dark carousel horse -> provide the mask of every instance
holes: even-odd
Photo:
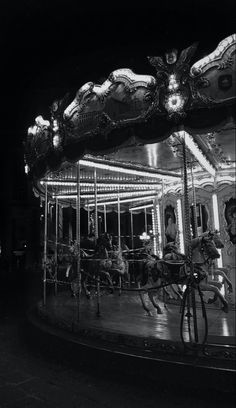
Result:
[[[88,299],[90,296],[90,290],[93,285],[99,281],[100,286],[108,289],[109,293],[114,293],[114,286],[115,285],[118,277],[120,292],[121,290],[121,285],[124,280],[129,280],[128,262],[125,260],[121,250],[116,246],[112,245],[112,235],[105,233],[98,237],[93,254],[91,255],[87,253],[86,249],[81,250],[81,260],[80,264],[81,278],[81,285]],[[78,295],[79,281],[76,270],[78,256],[74,258],[74,263],[69,266],[67,276],[71,283],[71,287],[73,296]]]
[[[92,255],[88,254],[85,249],[81,249],[80,254],[80,264],[81,282],[81,286],[85,293],[87,298],[90,298],[90,289],[98,280],[112,292],[113,292],[113,283],[109,272],[112,266],[112,261],[108,251],[112,249],[111,241],[111,237],[107,234],[102,234],[98,239],[94,251]],[[71,283],[72,296],[77,296],[79,292],[79,277],[77,272],[77,268],[78,254],[72,249],[74,253],[73,262],[68,266],[67,271],[67,277]]]
[[[185,259],[185,255],[179,254],[176,250],[176,259],[157,260],[150,257],[144,264],[142,272],[137,279],[138,281],[139,294],[144,310],[150,315],[152,315],[144,299],[144,293],[146,292],[152,304],[157,311],[158,315],[162,313],[162,310],[154,298],[155,294],[160,288],[175,284],[180,285],[184,285],[190,280],[190,271]],[[223,306],[222,310],[227,313],[228,311],[228,303],[220,291],[218,287],[207,282],[208,272],[205,266],[207,261],[210,259],[216,259],[220,256],[216,248],[214,241],[211,236],[202,236],[202,237],[192,239],[191,243],[193,258],[192,257],[193,267],[193,278],[194,280],[193,285],[200,287],[202,291],[212,291],[221,301]]]

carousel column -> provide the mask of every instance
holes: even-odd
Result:
[[[90,234],[90,211],[89,206],[89,202],[87,199],[87,223],[88,237]]]
[[[182,205],[181,198],[178,198],[177,201],[177,219],[179,235],[179,251],[183,254],[185,254],[184,240],[183,225],[183,218]]]
[[[147,228],[147,210],[145,206],[144,210],[144,214],[145,224],[145,233],[147,234],[148,233]]]
[[[162,192],[161,209],[161,217],[159,224],[160,222],[161,228],[162,246],[162,250],[164,249],[165,245],[165,199],[164,192],[165,194],[164,187],[164,181],[162,178]]]
[[[81,238],[80,233],[80,225],[81,221],[80,212],[80,165],[78,162],[77,167],[77,189],[76,210],[76,233],[77,253],[77,273],[78,285],[77,306],[77,320],[79,320],[80,316],[80,310],[81,290],[81,267],[80,262],[81,258],[80,251],[80,242]]]
[[[45,184],[45,205],[44,224],[44,253],[43,272],[43,304],[45,307],[46,303],[46,291],[47,273],[47,234],[48,224],[47,220],[48,212],[48,197],[47,184]]]
[[[117,201],[118,217],[118,248],[119,254],[121,251],[121,232],[120,215],[120,198],[119,187],[118,189]],[[119,275],[119,295],[121,295],[121,286],[122,284],[121,275]]]
[[[158,255],[160,251],[160,234],[158,226],[158,213],[159,205],[157,202],[157,200],[154,200],[153,203],[152,217],[153,235],[153,251],[155,255]]]
[[[192,189],[193,207],[193,213],[194,231],[193,236],[194,238],[198,237],[198,232],[197,217],[197,213],[196,196],[194,181],[193,172],[193,166],[191,161],[191,171]]]
[[[130,211],[130,215],[131,219],[130,217],[131,234],[131,245],[133,251],[134,248],[134,233],[133,218],[133,213],[131,209]]]
[[[97,172],[95,167],[94,172],[94,191],[95,209],[95,247],[96,247],[98,236],[98,219],[97,200]],[[96,280],[97,296],[97,315],[99,318],[100,314],[100,271],[98,271]]]
[[[104,203],[104,232],[107,233],[107,217],[106,210],[106,206]]]
[[[185,135],[183,141],[183,175],[184,197],[184,202],[185,224],[185,248],[187,257],[187,261],[190,268],[190,275],[193,282],[194,280],[194,267],[192,261],[192,251],[191,240],[190,217],[190,211],[188,191],[188,185],[187,162],[186,148],[185,139]],[[195,289],[192,285],[188,285],[187,290],[188,290],[187,303],[187,315],[190,317],[193,313],[193,323],[194,343],[198,343],[199,339],[198,332],[196,306]],[[190,341],[193,340],[190,332]],[[192,312],[190,311],[192,307]]]
[[[117,204],[118,220],[118,248],[120,252],[121,249],[121,232],[120,215],[120,199],[119,188],[118,191],[117,200]]]
[[[94,190],[95,206],[95,244],[97,243],[98,235],[98,217],[97,200],[97,172],[95,167],[94,172]]]
[[[58,272],[58,198],[56,198],[55,207],[56,205],[55,212],[55,288],[55,295],[57,295],[57,291],[58,287],[57,288]]]
[[[212,196],[213,217],[214,223],[214,229],[220,232],[219,212],[218,202],[217,189],[217,180],[215,176],[214,183],[214,192]],[[221,249],[218,249],[219,255],[220,253],[220,257],[221,258],[217,259],[217,266],[219,267],[223,267],[222,258],[222,254]]]

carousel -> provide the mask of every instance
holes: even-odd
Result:
[[[235,65],[236,35],[231,35],[220,42],[208,55],[193,63],[196,43],[180,52],[174,49],[162,56],[149,56],[150,73],[138,74],[127,68],[114,70],[102,84],[89,82],[81,86],[75,96],[68,95],[52,104],[49,120],[39,116],[28,130],[25,146],[25,169],[42,208],[42,299],[36,306],[37,319],[76,337],[78,342],[86,342],[121,355],[126,353],[142,359],[156,360],[163,359],[227,370],[235,371],[235,258],[236,236],[235,155]]]

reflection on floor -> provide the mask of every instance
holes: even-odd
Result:
[[[146,297],[146,300],[152,312],[152,316],[148,316],[142,307],[139,297],[137,292],[123,292],[120,296],[117,292],[113,294],[104,295],[99,298],[100,317],[97,316],[98,305],[96,295],[89,299],[82,295],[79,306],[77,299],[71,296],[69,292],[65,291],[59,293],[56,297],[52,295],[48,297],[46,307],[43,307],[41,301],[37,307],[41,315],[52,323],[69,330],[74,330],[77,324],[78,329],[85,328],[90,331],[95,330],[106,333],[119,335],[132,336],[150,341],[159,340],[163,341],[180,342],[180,323],[181,317],[180,306],[176,305],[170,304],[165,308],[163,303],[159,302],[163,312],[162,314],[157,314],[155,310]],[[208,325],[208,343],[235,346],[235,311],[231,310],[226,315],[217,305],[214,309],[212,306],[207,309]],[[202,312],[199,307],[197,310],[199,338],[204,335],[204,321],[202,318]],[[187,322],[184,322],[184,336],[187,332]]]

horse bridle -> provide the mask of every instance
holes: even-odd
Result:
[[[201,240],[200,250],[203,255],[204,259],[205,259],[203,263],[201,264],[204,265],[210,265],[210,261],[213,259],[206,253],[206,251],[204,247],[204,237],[202,237]]]

